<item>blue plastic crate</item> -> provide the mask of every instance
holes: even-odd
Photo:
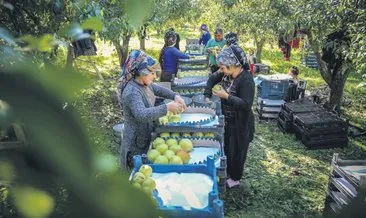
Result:
[[[159,209],[169,217],[182,218],[224,218],[224,203],[219,199],[218,194],[217,180],[216,173],[216,169],[214,163],[214,157],[208,156],[206,164],[199,164],[173,165],[153,164],[149,164],[152,168],[154,173],[170,173],[174,172],[181,173],[201,173],[206,175],[210,177],[213,181],[213,186],[212,190],[209,194],[208,199],[208,206],[202,209],[193,209],[195,208],[188,209],[178,206],[165,206],[162,201],[158,196],[158,192],[154,191],[153,195],[157,200]],[[130,179],[137,172],[142,165],[142,157],[138,155],[134,157],[134,167],[131,174]]]
[[[257,86],[257,96],[261,98],[274,100],[278,100],[283,99],[286,95],[290,84],[289,80],[261,80]]]

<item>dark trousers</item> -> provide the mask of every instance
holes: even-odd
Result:
[[[235,119],[225,119],[224,148],[225,155],[227,156],[227,173],[230,178],[234,180],[239,180],[243,177],[244,165],[246,160],[248,148],[249,148],[249,143],[250,139],[249,138],[243,141],[238,140],[237,132],[237,128],[235,124]]]
[[[173,73],[166,72],[163,72],[161,73],[160,82],[171,82]]]

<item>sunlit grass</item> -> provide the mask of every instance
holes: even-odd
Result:
[[[308,217],[321,216],[323,208],[330,169],[330,163],[333,153],[337,152],[345,159],[358,159],[366,157],[366,144],[364,138],[350,139],[349,147],[323,150],[306,150],[301,142],[292,134],[282,134],[277,128],[275,122],[256,121],[256,129],[255,138],[249,149],[243,182],[248,184],[250,191],[236,190],[228,191],[225,196],[225,217]],[[91,120],[88,125],[93,125],[98,122],[98,126],[90,126],[92,134],[94,128],[103,129],[103,135],[95,135],[94,139],[99,147],[96,151],[107,150],[116,154],[116,148],[112,150],[113,142],[112,126],[123,120],[112,100],[113,90],[116,84],[118,65],[117,55],[111,44],[98,42],[97,46],[101,55],[93,58],[98,66],[111,81],[104,87],[100,89],[100,84],[92,88],[90,93],[86,94],[80,98],[85,118]],[[318,70],[309,68],[300,64],[301,51],[293,51],[291,61],[285,62],[279,49],[266,45],[263,51],[262,62],[271,65],[271,73],[286,73],[291,66],[298,66],[300,70],[300,79],[308,81],[308,89],[315,90],[326,85]],[[357,123],[366,124],[365,100],[366,88],[355,88],[363,78],[358,74],[351,74],[346,85],[344,95],[352,100],[352,105],[343,108],[348,118]],[[157,37],[155,33],[150,33],[149,38],[146,42],[146,52],[157,59],[164,42],[162,34]],[[181,35],[181,48],[184,48],[185,39],[198,37],[198,32],[191,30],[176,29]],[[139,41],[135,36],[131,41],[130,49],[139,49]],[[247,42],[244,46],[246,52],[254,46]],[[80,67],[84,67],[93,72],[92,68],[80,62]]]

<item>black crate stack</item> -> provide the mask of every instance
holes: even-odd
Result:
[[[301,99],[293,102],[285,103],[282,107],[277,122],[279,129],[284,132],[292,132],[296,134],[297,138],[301,140],[304,145],[309,149],[339,147],[345,147],[348,143],[348,125],[345,121],[334,114],[329,112],[307,99]]]
[[[324,217],[333,217],[339,215],[342,209],[349,206],[350,204],[358,195],[362,191],[360,186],[366,184],[366,160],[341,160],[338,156],[338,154],[334,154],[333,159],[331,165],[331,172],[330,174],[326,198],[323,213]],[[349,217],[364,217],[364,212],[350,210],[346,212]],[[358,205],[360,211],[360,208],[366,208],[366,203],[363,198],[363,201],[360,201],[362,205]]]
[[[281,131],[294,133],[295,131],[293,124],[293,121],[294,115],[304,113],[308,113],[316,111],[324,110],[324,109],[307,98],[303,98],[295,101],[286,103],[283,105],[279,114],[278,120],[277,124]]]

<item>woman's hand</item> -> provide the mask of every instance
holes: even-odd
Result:
[[[177,102],[171,102],[167,104],[167,110],[172,113],[174,114],[178,114],[182,112],[183,110],[184,112],[184,108],[183,105]]]
[[[228,99],[229,95],[224,89],[219,89],[221,90],[217,91],[212,90],[212,91],[214,95],[218,96],[223,99]]]
[[[181,96],[177,95],[176,94],[174,101],[181,104],[183,107],[183,111],[186,110],[187,107],[184,100]]]

